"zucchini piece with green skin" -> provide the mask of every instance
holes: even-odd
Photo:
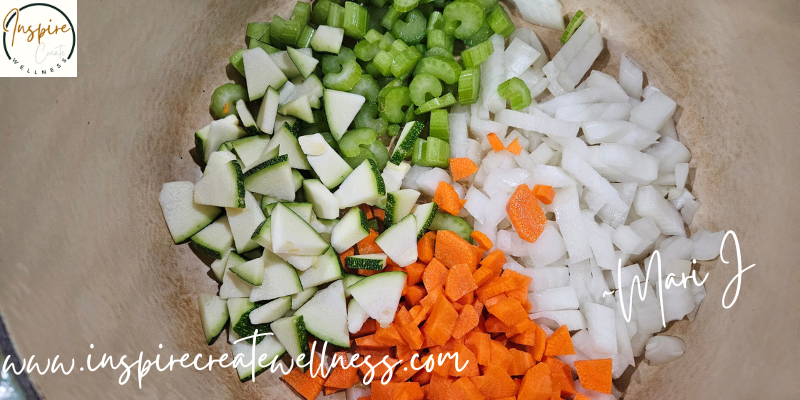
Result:
[[[193,201],[194,195],[194,183],[186,181],[164,183],[158,197],[166,223],[175,244],[182,243],[212,223],[223,210],[218,207],[197,204]]]
[[[411,189],[401,189],[387,194],[387,207],[384,222],[384,226],[388,228],[393,225],[395,221],[400,221],[406,216],[410,214],[420,195],[418,191]]]
[[[399,136],[394,149],[388,162],[398,165],[407,157],[410,155],[413,149],[414,143],[424,128],[424,124],[418,121],[412,121],[405,125]]]
[[[322,238],[328,242],[330,242],[331,238],[331,234],[334,227],[338,224],[339,220],[337,219],[321,219],[313,218],[310,224],[322,237]]]
[[[348,304],[348,329],[350,333],[354,334],[360,331],[364,324],[369,318],[369,316],[357,302],[354,298],[351,298]]]
[[[238,118],[233,115],[211,122],[208,126],[208,130],[204,129],[198,130],[195,134],[195,144],[198,155],[202,156],[204,161],[208,163],[211,154],[217,151],[223,143],[232,141],[240,138],[246,136],[246,131],[242,128],[238,126]]]
[[[283,115],[290,115],[309,123],[314,123],[314,116],[307,96],[303,95],[288,102],[279,108],[278,112]]]
[[[302,183],[304,179],[304,178],[301,173],[297,170],[293,169],[292,171],[292,175],[294,187],[295,192],[297,192],[301,187],[302,189]]]
[[[301,283],[304,288],[308,288],[317,286],[343,278],[343,274],[338,255],[332,247],[329,247],[324,254],[319,257],[316,263],[306,270],[299,273]]]
[[[246,89],[240,85],[232,83],[226,83],[214,90],[211,97],[211,102],[209,108],[213,118],[218,119],[223,118],[229,115],[238,115],[236,105],[239,100],[248,99],[248,93]]]
[[[259,135],[248,136],[231,142],[231,145],[235,153],[244,165],[245,169],[255,166],[261,158],[270,140],[270,135],[263,134]]]
[[[250,323],[254,325],[267,324],[279,319],[289,311],[292,303],[291,296],[284,296],[257,307],[249,312]]]
[[[400,297],[406,281],[407,273],[399,271],[393,271],[379,273],[365,278],[357,283],[349,287],[353,297],[365,312],[379,323],[381,327],[388,327],[394,319]]]
[[[313,207],[311,203],[307,202],[295,202],[291,203],[282,203],[285,205],[304,220],[310,224],[313,213]]]
[[[344,276],[342,280],[343,282],[346,297],[350,297],[351,295],[349,291],[349,286],[351,286],[356,283],[365,278],[365,276],[350,274],[344,274]]]
[[[241,74],[241,76],[245,77],[244,67],[243,63],[242,54],[245,49],[238,49],[234,54],[229,57],[229,61],[232,66]]]
[[[208,168],[201,179],[195,184],[194,191],[194,203],[231,208],[244,208],[244,202],[245,190],[244,179],[239,162],[234,160],[221,165]]]
[[[337,152],[327,143],[322,135],[318,133],[317,134],[301,136],[298,140],[299,145],[306,156],[309,164],[326,188],[330,189],[334,188],[347,178],[353,170]]]
[[[268,369],[270,365],[287,352],[280,342],[272,334],[263,338],[255,347],[243,340],[232,345],[233,358],[239,357],[243,362],[237,366],[237,373],[241,382],[254,377]]]
[[[250,319],[249,315],[259,307],[258,305],[254,305],[250,310],[248,310],[241,316],[236,324],[231,327],[241,338],[246,338],[255,334],[256,330],[260,333],[265,333],[270,332],[269,324],[253,324]],[[259,343],[264,339],[263,335],[255,339],[255,344]],[[247,342],[253,344],[254,340],[250,338],[245,340]]]
[[[295,311],[299,308],[314,296],[319,289],[316,287],[310,287],[305,289],[301,292],[294,294],[290,296],[291,300],[291,310]]]
[[[264,195],[276,197],[282,200],[293,201],[295,197],[293,174],[288,155],[281,155],[264,162],[250,169],[244,176],[244,186],[248,191]]]
[[[312,75],[319,61],[315,58],[313,56],[309,55],[302,51],[289,47],[287,50],[289,56],[297,69],[304,78],[308,78],[311,74]]]
[[[324,52],[338,54],[342,46],[342,42],[344,37],[344,30],[341,28],[337,28],[326,25],[320,25],[314,35],[311,39],[310,44],[312,49],[319,52]]]
[[[214,275],[216,280],[221,283],[223,279],[224,274],[226,267],[228,257],[232,252],[232,248],[224,252],[222,258],[215,260],[211,263],[210,267]]]
[[[219,295],[222,299],[241,298],[249,298],[253,289],[253,285],[245,281],[235,274],[231,269],[236,267],[232,267],[231,257],[230,256],[223,276],[222,285],[220,286]]]
[[[434,202],[417,205],[412,212],[416,219],[417,229],[417,240],[419,240],[427,231],[435,218],[438,207]]]
[[[241,99],[237,101],[236,106],[237,112],[242,123],[242,125],[248,135],[254,136],[262,134],[256,123],[256,121],[252,114],[247,107],[245,102]]]
[[[308,256],[296,255],[280,253],[276,253],[277,257],[278,256],[295,268],[296,270],[300,271],[304,271],[308,269],[316,263],[318,262],[319,256]]]
[[[269,54],[273,61],[289,80],[303,75],[296,66],[287,50],[273,53]],[[311,57],[311,49],[301,49],[296,51]]]
[[[218,296],[209,294],[199,294],[198,299],[201,319],[207,344],[210,345],[214,343],[221,333],[227,323],[229,316],[226,302]]]
[[[268,217],[255,229],[251,237],[251,239],[266,249],[271,249],[272,247],[270,222],[270,218]]]
[[[281,297],[292,295],[301,292],[303,289],[296,269],[279,257],[266,249],[262,257],[264,260],[264,277],[262,285],[253,288],[249,297],[252,302],[260,301],[271,300]]]
[[[233,246],[233,238],[228,221],[227,216],[223,215],[212,223],[199,232],[192,236],[191,240],[194,247],[201,252],[219,260],[223,258],[223,255]]]
[[[382,270],[386,267],[387,261],[387,254],[378,253],[378,254],[359,255],[346,257],[345,261],[347,268],[366,270]]]
[[[352,207],[340,220],[338,224],[333,229],[331,236],[331,245],[337,253],[342,253],[369,235],[369,228],[366,215],[364,211],[358,207]]]
[[[265,218],[258,202],[255,198],[252,193],[245,191],[245,208],[226,208],[229,224],[233,234],[236,251],[241,254],[251,251],[259,247],[258,243],[251,240],[253,232]]]
[[[263,97],[269,87],[277,89],[281,88],[288,79],[275,63],[271,57],[262,49],[257,47],[250,49],[244,51],[242,55],[246,74],[248,96],[250,101]]]
[[[288,155],[290,164],[292,168],[302,170],[307,170],[311,169],[307,159],[300,146],[298,140],[285,124],[276,131],[265,150],[268,151],[278,148],[280,155]]]
[[[344,208],[356,206],[364,203],[372,205],[386,194],[384,183],[376,164],[372,159],[365,159],[342,183],[334,194],[339,201],[339,207]]]
[[[303,188],[306,199],[311,202],[314,213],[319,219],[336,219],[339,215],[339,207],[338,200],[328,188],[318,179],[307,179],[303,181]],[[313,164],[310,158],[309,162]]]
[[[310,256],[317,256],[323,254],[329,246],[309,224],[289,208],[281,203],[277,203],[270,216],[271,222],[271,233],[273,248],[273,252],[293,255]]]
[[[275,130],[276,121],[279,104],[279,92],[273,88],[268,88],[260,106],[256,122],[257,125],[260,130],[268,134],[272,134]]]
[[[326,288],[317,292],[313,297],[295,312],[295,316],[303,316],[307,331],[322,340],[334,345],[346,348],[350,348],[350,339],[347,324],[347,308],[342,281],[337,279]],[[397,307],[398,302],[396,300],[393,306]]]
[[[387,229],[375,239],[376,244],[397,264],[401,267],[407,266],[413,263],[417,260],[417,225],[414,215],[409,215],[404,218]]]
[[[358,113],[365,101],[364,96],[352,93],[329,89],[324,89],[323,98],[328,125],[334,138],[338,141],[344,134]]]
[[[229,312],[230,322],[230,326],[233,327],[238,323],[244,314],[253,309],[256,305],[247,298],[232,298],[226,300],[227,306]],[[229,330],[233,332],[233,329]]]
[[[230,269],[233,272],[243,280],[255,286],[261,285],[264,277],[264,260],[260,257],[246,262]]]
[[[429,227],[430,230],[438,231],[439,230],[447,230],[452,231],[457,234],[465,240],[469,242],[473,242],[470,235],[474,229],[462,218],[446,213],[437,213]]]
[[[284,347],[291,357],[297,362],[306,363],[310,356],[310,350],[303,316],[296,316],[281,318],[271,323],[270,328],[276,337]],[[302,355],[302,359],[298,357]]]

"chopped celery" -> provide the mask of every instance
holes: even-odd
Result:
[[[429,136],[427,140],[419,138],[415,141],[412,153],[412,164],[427,167],[436,167],[445,168],[449,167],[450,149],[449,143],[445,140]]]
[[[409,47],[393,57],[390,69],[391,74],[397,78],[405,77],[409,75],[414,69],[419,60],[422,58],[422,54],[414,47]]]
[[[310,18],[312,10],[311,4],[306,2],[298,1],[295,5],[292,13],[291,20],[297,21],[304,25],[308,25]]]
[[[448,107],[456,103],[456,99],[452,93],[448,93],[440,97],[432,99],[426,102],[416,109],[415,114],[422,114],[428,112],[432,110],[437,109]]]
[[[370,42],[366,39],[365,39],[358,42],[354,47],[354,51],[356,56],[359,60],[366,61],[371,61],[381,50],[378,42]]]
[[[578,10],[570,21],[562,35],[560,40],[562,44],[566,44],[569,39],[571,38],[574,33],[580,26],[583,22],[585,18],[585,14],[582,10]]]
[[[396,39],[391,45],[388,50],[389,52],[392,56],[396,56],[408,48],[408,45],[403,41],[399,39]]]
[[[484,42],[461,52],[462,61],[467,68],[476,66],[487,60],[494,50],[491,40],[488,40]]]
[[[342,66],[341,72],[335,73],[329,73],[324,76],[323,81],[323,85],[328,88],[341,91],[349,91],[360,81],[362,73],[362,69],[356,60],[347,60]]]
[[[471,47],[486,41],[490,39],[494,32],[490,25],[488,23],[484,23],[484,25],[480,28],[478,32],[470,37],[463,40],[466,46]]]
[[[327,21],[326,25],[336,28],[343,28],[344,22],[345,11],[344,7],[335,3],[330,4],[328,13],[327,17]]]
[[[311,22],[318,25],[323,25],[327,23],[327,20],[331,3],[331,1],[327,0],[319,0],[313,7],[311,15]]]
[[[512,109],[517,111],[529,106],[531,103],[531,96],[530,91],[526,84],[520,78],[514,77],[502,83],[498,87],[498,94],[504,98],[510,100]]]
[[[373,129],[367,128],[360,128],[346,132],[338,142],[340,151],[343,156],[352,157],[358,156],[361,146],[367,147],[368,146],[377,139],[377,134]]]
[[[395,0],[392,6],[394,8],[398,11],[403,12],[408,12],[416,8],[419,4],[419,0]]]
[[[387,33],[384,33],[383,37],[380,42],[379,47],[380,45],[381,50],[388,50],[394,42],[396,39],[394,35],[389,31],[385,32]]]
[[[273,18],[269,31],[270,39],[273,45],[277,44],[284,48],[286,45],[295,46],[303,30],[306,25],[300,20],[285,20],[276,15]]]
[[[374,43],[379,42],[382,40],[383,36],[381,33],[374,29],[370,29],[364,36],[364,39],[370,43]]]
[[[239,99],[246,100],[248,99],[248,93],[246,89],[240,85],[232,83],[226,83],[215,89],[211,97],[211,101],[209,109],[212,115],[216,119],[220,119],[230,115],[238,115],[235,105]]]
[[[306,26],[303,30],[298,40],[297,45],[300,48],[306,48],[310,47],[310,43],[312,38],[316,31],[315,29],[311,28],[311,26]]]
[[[229,57],[229,61],[232,66],[243,76],[245,76],[243,60],[242,54],[244,50],[239,48],[234,54]]]
[[[247,25],[246,37],[261,40],[261,38],[268,34],[270,26],[270,23],[264,22],[252,22]]]
[[[423,73],[424,74],[418,74],[414,77],[409,86],[411,100],[416,106],[420,106],[429,100],[441,96],[442,92],[442,85],[438,78],[432,75]]]
[[[406,87],[398,86],[390,89],[383,97],[379,99],[379,109],[381,117],[391,123],[400,123],[405,120],[406,112],[406,108],[412,104],[409,94],[409,89]]]
[[[433,29],[428,32],[427,41],[427,46],[429,49],[434,48],[441,48],[446,49],[452,52],[454,47],[454,37],[447,35],[443,30],[439,29]]]
[[[388,130],[388,135],[392,137],[399,135],[399,134],[401,130],[401,126],[398,124],[390,124]]]
[[[388,7],[377,7],[370,5],[365,5],[366,8],[369,15],[369,29],[375,30],[379,32],[379,33],[385,31],[381,24],[381,22],[388,10]]]
[[[468,105],[477,102],[480,92],[480,83],[481,75],[480,66],[466,68],[461,73],[458,82],[458,86],[459,104],[464,105]]]
[[[416,10],[413,10],[406,15],[405,20],[399,18],[392,26],[392,32],[395,37],[409,45],[414,45],[421,42],[426,33],[426,19],[420,11]]]
[[[371,4],[377,7],[382,8],[390,1],[388,0],[369,0]]]
[[[496,4],[485,18],[487,22],[494,32],[500,34],[505,37],[508,37],[516,29],[507,12],[502,5]]]
[[[388,51],[382,50],[377,54],[376,54],[372,61],[372,65],[384,76],[388,76],[392,73],[390,72],[392,65],[393,57]]]
[[[360,151],[358,155],[354,157],[342,157],[351,167],[356,168],[366,159],[370,159],[374,161],[379,171],[384,169],[388,161],[389,157],[388,151],[384,145],[379,141],[376,140],[367,147],[360,147]]]
[[[344,18],[343,27],[346,35],[358,39],[363,38],[368,29],[369,23],[369,14],[365,8],[355,3],[349,1],[345,3],[344,12]]]
[[[429,133],[430,137],[438,138],[444,140],[449,140],[449,132],[448,111],[445,109],[438,109],[430,111],[430,120],[429,127],[430,131]]]
[[[454,59],[454,57],[452,53],[448,50],[443,48],[438,47],[434,47],[426,51],[425,56],[425,57],[434,56],[441,56],[450,59]]]
[[[375,79],[370,75],[366,74],[362,74],[361,78],[357,84],[349,91],[352,93],[359,94],[365,97],[366,101],[369,102],[376,103],[378,100],[378,96],[380,89],[379,85]]]
[[[463,0],[479,5],[484,11],[484,12],[488,14],[493,7],[499,3],[499,0]]]
[[[354,120],[354,124],[356,128],[371,128],[379,135],[383,134],[388,128],[388,122],[379,116],[378,107],[377,103],[365,102],[356,116]]]
[[[438,29],[440,30],[444,28],[444,23],[445,23],[443,14],[439,11],[435,11],[430,14],[428,18],[427,29],[430,33],[431,30]]]
[[[381,24],[385,29],[390,30],[396,21],[402,17],[405,13],[397,10],[393,7],[389,7],[387,12],[381,22]]]
[[[440,56],[423,57],[417,64],[415,74],[428,73],[438,78],[444,82],[450,84],[458,82],[462,69],[460,65],[455,60]]]
[[[337,55],[324,55],[322,58],[320,63],[323,74],[334,73],[341,72],[344,64],[348,61],[357,59],[354,51],[346,47],[342,47]]]
[[[445,24],[444,29],[446,33],[454,35],[457,38],[462,40],[470,37],[478,32],[484,23],[485,15],[484,11],[481,6],[470,2],[462,1],[448,4],[444,9],[443,14],[445,18]]]

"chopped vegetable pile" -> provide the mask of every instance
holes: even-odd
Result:
[[[686,350],[680,338],[657,335],[667,322],[693,317],[706,294],[701,285],[663,287],[654,269],[643,286],[634,288],[633,278],[644,280],[652,252],[658,249],[662,262],[661,277],[690,275],[695,261],[716,258],[724,232],[699,231],[689,239],[687,229],[700,205],[688,189],[690,152],[678,139],[674,121],[676,102],[654,86],[643,88],[643,72],[626,55],[621,58],[619,80],[591,68],[604,46],[596,19],[578,10],[566,27],[558,0],[515,1],[525,21],[562,31],[562,47],[550,60],[533,30],[515,27],[504,6],[493,0],[371,0],[365,4],[340,0],[319,0],[313,5],[299,1],[288,19],[275,15],[271,21],[247,24],[247,45],[229,58],[245,84],[227,83],[214,90],[209,109],[214,121],[195,132],[196,152],[204,167],[200,180],[165,183],[158,197],[174,243],[188,242],[210,264],[220,292],[198,296],[206,343],[213,344],[226,327],[232,352],[246,363],[236,369],[242,382],[265,370],[271,360],[319,357],[317,341],[325,341],[341,358],[356,354],[386,361],[375,368],[334,366],[326,377],[297,366],[281,378],[299,395],[309,400],[345,390],[349,399],[612,399],[622,395],[613,384],[643,354],[652,365],[672,361]],[[381,383],[381,376],[389,370],[394,374],[388,384]],[[645,300],[633,296],[634,289],[648,294]],[[361,380],[374,374],[370,386]],[[663,311],[656,293],[663,295]]]

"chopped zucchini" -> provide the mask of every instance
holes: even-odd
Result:
[[[400,221],[388,228],[375,239],[376,244],[396,263],[402,268],[413,263],[417,260],[417,233],[418,233],[416,220],[413,215],[408,215]]]
[[[212,223],[222,211],[219,207],[203,205],[194,203],[194,183],[186,181],[164,183],[158,198],[162,211],[174,243],[182,243]]]
[[[387,255],[382,253],[375,254],[359,255],[345,257],[346,268],[368,270],[383,270],[387,263]]]
[[[224,328],[229,318],[228,309],[225,301],[218,296],[209,294],[200,294],[198,298],[201,318],[207,344],[211,345],[214,343]]]
[[[368,315],[379,323],[381,327],[387,327],[393,321],[401,295],[404,285],[405,287],[407,273],[399,271],[393,271],[389,272],[382,272],[365,278],[348,288],[353,296],[353,297]]]
[[[307,331],[320,339],[334,345],[346,348],[350,348],[350,339],[347,327],[347,306],[345,300],[343,284],[341,280],[336,280],[326,288],[317,292],[313,297],[296,311],[294,315],[303,315]],[[395,301],[396,308],[398,301]]]
[[[335,249],[337,253],[342,253],[369,235],[370,231],[365,212],[358,207],[352,207],[341,219],[332,230],[331,237],[331,246]]]
[[[384,183],[376,164],[373,160],[368,158],[363,161],[342,183],[334,194],[339,201],[339,208],[345,208],[365,204],[373,205],[386,194]]]

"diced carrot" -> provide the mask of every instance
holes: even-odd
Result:
[[[411,349],[416,350],[420,349],[424,341],[424,338],[421,332],[410,313],[403,307],[401,307],[395,315],[395,325],[398,332]],[[401,358],[399,354],[397,358]]]
[[[494,271],[488,267],[484,266],[477,269],[473,274],[473,280],[475,281],[476,285],[481,286],[485,283],[490,279],[494,277]]]
[[[445,286],[445,295],[452,301],[456,301],[468,293],[478,288],[468,267],[466,264],[456,264],[449,270]]]
[[[592,390],[607,394],[611,394],[612,380],[612,358],[606,358],[608,359],[586,360],[575,361],[575,367],[582,387]]]
[[[535,361],[541,361],[543,357],[545,351],[546,345],[546,332],[537,324],[535,327],[535,342],[532,349],[528,351],[530,351],[534,357]]]
[[[390,323],[385,329],[379,325],[375,334],[373,335],[376,342],[381,343],[388,346],[396,346],[405,345],[406,343],[396,328],[394,323]]]
[[[505,147],[497,135],[493,132],[489,134],[488,133],[487,138],[494,152],[498,152],[503,150],[506,148]]]
[[[490,238],[483,233],[477,230],[473,230],[470,235],[475,241],[483,250],[488,251],[494,246]]]
[[[378,234],[375,230],[371,229],[369,235],[357,243],[356,247],[360,255],[372,254],[383,253],[382,249],[375,243],[375,238],[377,238]]]
[[[451,389],[452,393],[451,394],[451,399],[470,400],[481,400],[486,399],[468,377],[462,377],[452,384]]]
[[[380,219],[378,220],[384,221],[385,219],[385,210],[382,209],[377,207],[372,207],[372,212],[375,218]]]
[[[508,371],[509,375],[516,376],[520,376],[525,374],[529,369],[535,365],[535,362],[531,354],[526,352],[511,348],[509,351],[511,355],[512,359],[511,365],[509,367]]]
[[[395,347],[395,358],[405,361],[409,361],[414,355],[419,353],[416,350],[412,349],[406,344],[404,345],[399,345]],[[399,332],[399,327],[398,330]]]
[[[367,219],[373,219],[374,217],[371,206],[364,204],[362,204],[358,206],[358,207],[365,212]]]
[[[414,285],[422,282],[422,278],[427,265],[417,262],[407,265],[403,270],[407,275],[407,285]]]
[[[430,315],[423,328],[423,332],[435,342],[443,346],[451,337],[458,314],[445,296],[439,296],[436,304],[431,311]]]
[[[419,304],[420,300],[426,296],[427,292],[422,285],[410,285],[406,291],[405,298],[409,303],[412,306]]]
[[[491,360],[491,338],[489,334],[476,331],[471,331],[465,335],[465,344],[476,356],[477,361],[479,365],[488,365]]]
[[[363,324],[361,329],[356,333],[351,335],[351,337],[358,337],[363,336],[370,335],[375,333],[377,329],[377,324],[376,320],[370,318]]]
[[[324,384],[325,387],[330,387],[340,389],[346,389],[351,387],[359,382],[358,373],[357,375],[358,369],[355,367],[344,368],[340,363],[331,372]],[[338,352],[344,359],[348,359],[347,353],[343,352]]]
[[[430,310],[421,304],[414,306],[410,309],[408,311],[412,318],[411,324],[417,326],[425,320],[429,314]]]
[[[574,382],[572,378],[572,372],[570,366],[555,357],[544,357],[542,361],[543,363],[547,364],[551,372],[551,378],[553,382],[553,386],[559,386],[560,396],[566,398],[576,394]]]
[[[488,308],[489,313],[495,316],[508,326],[516,325],[522,322],[529,321],[528,315],[518,300],[508,297]]]
[[[528,293],[530,289],[530,286],[532,279],[531,277],[521,274],[515,271],[510,269],[503,270],[503,276],[507,276],[513,279],[515,283],[515,288],[506,292],[508,296],[517,300],[521,302],[521,303],[528,300]]]
[[[529,346],[534,346],[536,342],[536,330],[538,326],[532,321],[528,321],[527,328],[523,332],[513,336],[509,339],[514,343]]]
[[[487,255],[479,264],[483,267],[489,267],[496,275],[500,275],[506,262],[505,254],[502,250],[496,249]]]
[[[426,319],[432,309],[437,302],[439,297],[443,295],[443,291],[441,287],[436,287],[432,290],[429,290],[427,296],[420,301],[420,305],[422,306],[424,315],[422,318],[422,320]]]
[[[322,385],[318,383],[307,375],[302,372],[300,368],[292,368],[289,372],[281,377],[290,387],[307,400],[314,400],[322,391]]]
[[[481,314],[484,308],[484,303],[479,300],[480,299],[475,299],[473,303],[473,306],[475,310],[478,315],[482,315]]]
[[[506,150],[516,155],[520,155],[522,148],[518,140],[518,138],[514,138],[510,144],[506,147]]]
[[[487,309],[502,300],[508,297],[505,293],[502,293],[484,300],[484,305],[485,305]],[[479,299],[480,301],[480,296]]]
[[[494,340],[490,341],[491,351],[491,360],[489,365],[494,365],[502,368],[507,371],[512,361],[512,357],[509,351],[503,343]]]
[[[455,310],[460,314],[461,310],[464,308],[464,304],[457,302],[451,302],[452,305]]]
[[[415,375],[411,378],[413,380],[412,381],[420,383],[422,385],[426,385],[430,382],[432,378],[432,374],[426,370],[424,369],[420,369],[422,370],[417,371]],[[416,364],[419,366],[419,363]]]
[[[464,157],[460,158],[449,158],[449,165],[454,182],[468,177],[478,171],[477,164],[469,158]]]
[[[478,260],[477,264],[471,265],[470,272],[474,273],[477,268],[478,268],[479,262],[483,257],[485,250],[481,247],[477,245],[472,245],[473,249],[475,253],[476,260]]]
[[[430,293],[437,288],[443,288],[447,281],[448,271],[447,267],[437,258],[433,258],[427,266],[423,274],[423,281],[426,291]]]
[[[449,213],[457,216],[461,208],[461,205],[458,194],[453,187],[453,186],[441,180],[438,185],[433,198],[433,202],[438,206],[438,209]]]
[[[418,243],[418,257],[422,262],[426,264],[430,263],[434,256],[434,250],[436,238],[436,231],[427,231],[422,237]]]
[[[428,398],[431,400],[447,400],[451,399],[450,393],[450,389],[452,385],[455,381],[455,379],[448,376],[444,376],[433,374],[430,381],[429,386],[430,386]]]
[[[479,317],[474,308],[470,306],[465,306],[461,311],[456,321],[452,334],[454,338],[461,338],[478,325]]]
[[[390,369],[390,365],[393,370],[401,361],[390,357],[386,357],[385,362],[379,362],[383,358],[376,359],[375,357],[371,357],[370,360],[374,367],[374,381],[380,381],[382,376]],[[370,366],[365,363],[359,366],[359,370],[364,376],[370,371]]]
[[[460,304],[467,305],[471,305],[473,302],[475,298],[474,293],[474,291],[470,291],[460,298],[457,302]]]
[[[517,395],[518,399],[535,400],[550,400],[552,393],[552,381],[549,367],[543,363],[539,363],[528,370],[521,382],[521,386]]]
[[[573,399],[574,400],[591,400],[590,398],[580,393],[577,393]]]
[[[516,395],[518,387],[507,371],[496,365],[489,365],[484,369],[482,379],[478,379],[480,385],[476,384],[480,392],[488,398],[493,399]],[[473,383],[475,383],[477,379],[472,379]]]
[[[371,334],[373,335],[363,336],[355,339],[356,345],[362,348],[370,348],[374,349],[379,348],[387,348],[392,346],[384,343],[380,342],[375,339],[375,334]]]
[[[507,204],[506,210],[509,218],[519,237],[528,242],[535,242],[544,230],[548,223],[547,219],[543,210],[527,185],[521,184],[517,188],[512,195]]]
[[[404,382],[410,379],[417,371],[412,368],[410,359],[397,367],[393,376],[392,379],[393,382]],[[415,364],[416,365],[418,364],[418,360]]]
[[[442,262],[445,266],[450,267],[457,264],[467,264],[472,269],[477,267],[479,259],[473,249],[473,246],[454,232],[445,230],[441,230],[437,232],[435,248],[435,258]]]
[[[323,386],[323,392],[324,396],[327,396],[341,391],[345,389],[343,388],[337,388],[333,387]]]
[[[533,188],[532,191],[533,196],[538,200],[547,205],[551,204],[553,200],[556,193],[552,186],[536,184]]]
[[[546,339],[546,347],[544,351],[544,355],[547,356],[570,355],[575,354],[575,352],[568,329],[566,325],[562,325]]]
[[[462,208],[465,206],[467,200],[465,199],[460,199],[459,201]]]
[[[392,358],[393,355],[392,348],[388,347],[378,348],[373,348],[361,347],[357,346],[354,351],[354,354],[359,354],[362,359],[369,356],[372,363],[376,363],[386,357]]]
[[[449,376],[450,369],[453,362],[453,359],[446,356],[449,351],[442,346],[435,345],[430,348],[430,355],[434,361],[434,366],[432,372],[434,375],[445,376]]]
[[[345,262],[346,258],[355,255],[355,247],[352,247],[339,254],[340,263],[341,266],[345,266],[346,264]]]
[[[522,303],[523,306],[526,311],[526,312],[530,313],[532,309],[532,303],[528,300],[530,299],[525,299]]]
[[[478,366],[477,358],[473,352],[469,348],[462,344],[456,344],[454,351],[458,356],[457,364],[461,371],[458,371],[456,367],[456,362],[452,363],[449,373],[451,376],[464,377],[476,376],[480,375],[480,370]]]
[[[501,276],[496,278],[491,279],[475,291],[479,298],[485,303],[485,299],[487,299],[514,289],[516,288],[516,281],[510,276]]]

